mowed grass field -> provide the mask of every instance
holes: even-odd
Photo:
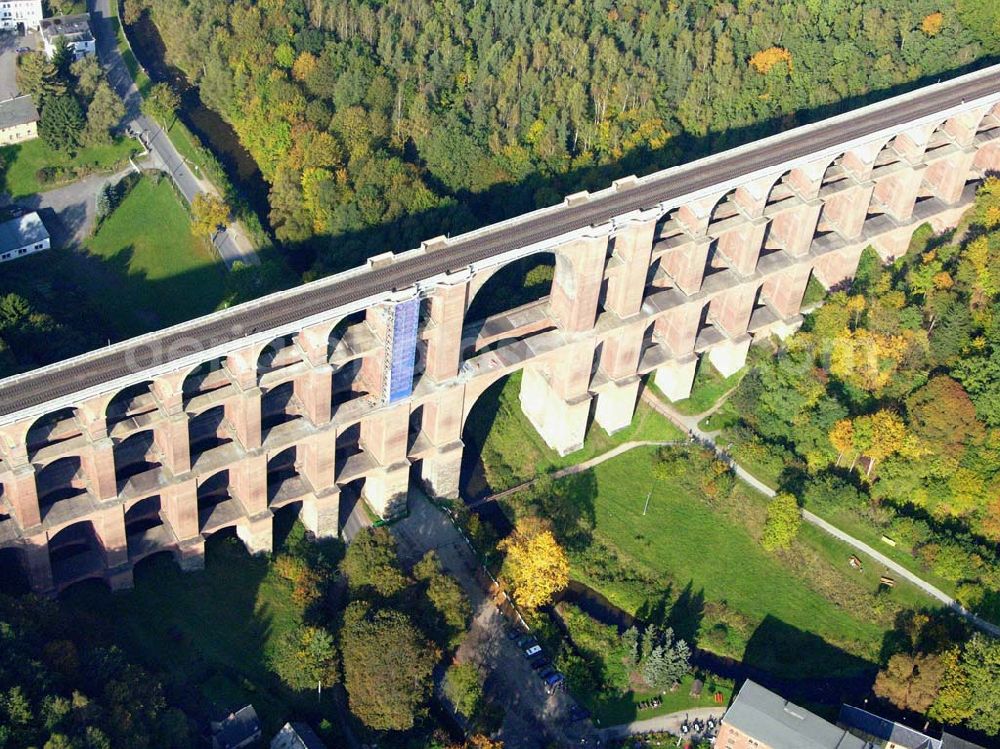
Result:
[[[606,462],[588,472],[589,477],[567,477],[569,498],[582,508],[580,514],[595,519],[589,546],[570,550],[573,577],[597,590],[618,607],[641,618],[667,615],[701,647],[783,676],[800,677],[857,673],[875,666],[883,638],[899,608],[932,604],[931,600],[905,583],[878,593],[880,571],[870,559],[862,573],[850,568],[851,548],[807,525],[789,552],[765,553],[758,540],[765,513],[765,500],[741,485],[722,506],[713,505],[675,484],[653,479],[653,449],[637,449]],[[684,611],[670,613],[680,597]]]
[[[155,181],[145,177],[138,183],[121,204],[103,223],[95,235],[87,240],[86,248],[94,258],[102,260],[83,281],[94,295],[99,295],[114,314],[122,336],[130,336],[183,321],[216,310],[224,296],[226,271],[206,239],[192,235],[189,216],[166,179]]]
[[[471,446],[468,452],[469,457],[480,456],[481,470],[471,477],[464,476],[463,494],[476,497],[488,491],[481,480],[484,476],[492,492],[499,491],[518,485],[539,475],[583,462],[628,441],[669,441],[685,439],[685,434],[639,399],[631,425],[610,436],[594,419],[590,420],[583,449],[563,457],[548,446],[522,411],[519,399],[522,375],[517,371],[488,389],[477,402],[467,420],[463,438]]]
[[[60,167],[68,169],[75,167],[87,167],[93,171],[109,171],[125,163],[130,155],[137,153],[141,150],[135,139],[120,138],[112,144],[82,147],[73,155],[50,148],[41,138],[23,143],[0,148],[0,155],[6,165],[3,175],[3,188],[15,199],[57,188],[60,184],[46,184],[39,181],[37,175],[38,170],[44,167]]]

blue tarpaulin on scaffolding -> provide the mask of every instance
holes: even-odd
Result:
[[[408,397],[412,393],[420,303],[419,297],[416,297],[396,304],[394,310],[393,329],[388,402],[392,403]]]

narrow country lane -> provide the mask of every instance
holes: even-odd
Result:
[[[207,191],[175,148],[164,131],[151,119],[141,113],[141,97],[118,49],[115,26],[115,16],[111,11],[110,0],[88,0],[88,10],[91,15],[91,25],[96,41],[98,56],[106,70],[109,82],[125,103],[127,123],[143,134],[142,139],[152,158],[172,179],[186,201],[190,204],[196,194]],[[252,245],[238,226],[218,233],[212,240],[228,269],[237,261],[257,265],[259,261]]]
[[[843,531],[807,510],[802,509],[802,518],[842,541],[886,567],[950,608],[981,630],[1000,638],[1000,627],[982,619],[966,609],[954,599],[936,587],[865,543]],[[641,396],[649,405],[700,441],[713,448],[718,455],[731,465],[736,475],[761,493],[769,497],[775,496],[775,491],[752,475],[741,466],[715,442],[714,434],[703,431],[699,426],[700,421],[721,405],[725,396],[710,410],[702,414],[687,417],[666,404],[646,388]]]

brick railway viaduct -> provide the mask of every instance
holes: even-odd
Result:
[[[203,566],[205,538],[233,526],[251,553],[271,550],[273,511],[294,502],[305,525],[319,537],[339,534],[341,491],[361,494],[375,513],[387,517],[401,511],[411,478],[439,497],[457,497],[465,420],[480,395],[501,377],[522,369],[521,406],[547,444],[564,455],[580,448],[591,418],[610,434],[630,424],[642,378],[649,374],[670,399],[687,396],[700,355],[726,375],[742,367],[752,339],[796,328],[803,294],[811,275],[829,288],[853,276],[862,249],[871,244],[885,260],[904,254],[915,228],[929,222],[937,231],[956,225],[985,172],[1000,171],[1000,67],[993,67],[664,172],[619,181],[605,191],[569,196],[562,204],[455,238],[430,240],[414,251],[371,258],[366,266],[0,382],[0,575],[19,563],[35,591],[52,593],[87,578],[103,578],[113,589],[131,586],[133,565],[151,554],[169,550],[185,570]],[[554,255],[554,277],[546,297],[477,321],[468,312],[478,294],[491,294],[491,277],[516,260],[543,253]]]

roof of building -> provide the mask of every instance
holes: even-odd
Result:
[[[942,732],[941,749],[985,749],[980,745],[972,742],[955,736],[946,732]]]
[[[44,38],[51,40],[61,36],[77,38],[92,38],[89,12],[71,15],[58,16],[42,19],[40,26],[41,32]]]
[[[19,217],[0,223],[0,253],[28,246],[49,238],[49,234],[37,212],[32,212]]]
[[[213,737],[215,743],[221,747],[237,747],[252,737],[261,733],[261,726],[258,716],[252,705],[247,705],[231,714],[218,725]]]
[[[0,130],[15,126],[39,121],[39,114],[30,95],[24,95],[0,102]]]
[[[723,722],[764,744],[776,749],[869,749],[869,743],[830,723],[811,712],[788,701],[779,695],[748,679],[723,717]]]
[[[942,744],[941,740],[935,739],[914,729],[859,708],[844,704],[841,709],[839,717],[840,724],[857,730],[873,737],[892,742],[896,746],[907,749],[941,749]]]
[[[327,749],[326,746],[314,732],[309,725],[301,722],[286,723],[271,742],[270,749]]]

